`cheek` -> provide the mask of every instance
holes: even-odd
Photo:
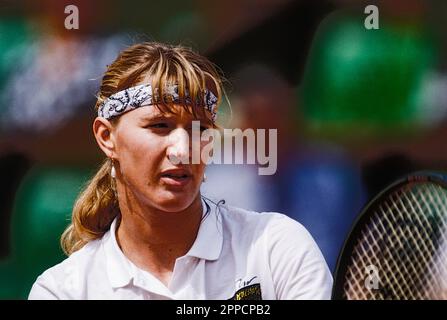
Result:
[[[143,177],[148,177],[148,173],[154,172],[159,162],[164,157],[163,148],[163,141],[152,136],[143,130],[135,130],[121,137],[120,137],[118,145],[119,146],[118,151],[121,163],[121,169],[123,174],[132,176],[136,178]]]

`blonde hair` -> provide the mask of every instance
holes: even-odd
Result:
[[[206,58],[188,48],[181,46],[173,46],[152,42],[145,42],[129,47],[120,53],[115,61],[109,66],[103,77],[95,108],[96,113],[99,105],[108,97],[117,92],[141,83],[146,76],[150,76],[152,88],[158,88],[159,95],[155,98],[157,102],[156,106],[164,112],[173,113],[169,101],[166,101],[164,90],[166,85],[174,83],[178,85],[180,100],[191,114],[210,120],[210,116],[205,111],[203,107],[203,92],[207,89],[212,91],[218,99],[218,106],[222,100],[223,88],[223,77],[221,71]],[[61,245],[64,252],[69,255],[81,248],[90,241],[101,238],[108,231],[113,220],[120,214],[118,202],[115,191],[114,179],[110,175],[112,164],[111,160],[107,158],[80,194],[73,207],[71,224],[66,228],[61,238]],[[116,119],[112,119],[112,123],[119,121],[119,117]],[[185,91],[187,92],[190,99],[186,99]]]

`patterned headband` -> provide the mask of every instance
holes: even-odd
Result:
[[[153,105],[157,103],[153,97],[153,93],[151,85],[147,84],[143,84],[125,89],[114,94],[101,103],[98,109],[98,116],[108,119],[118,116],[128,111],[144,106]],[[216,107],[218,99],[210,90],[205,90],[204,97],[205,109],[210,112],[212,121],[215,122],[217,115]],[[166,87],[166,94],[173,103],[180,103],[180,97],[178,91],[178,85],[170,85]],[[187,91],[186,94],[186,104],[191,102]]]

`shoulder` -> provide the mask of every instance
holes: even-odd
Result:
[[[87,243],[84,247],[73,253],[60,263],[46,270],[37,278],[30,291],[28,299],[32,300],[37,299],[76,299],[78,293],[82,291],[82,279],[84,279],[88,271],[97,260],[97,257],[100,252],[101,242],[101,238]]]
[[[277,212],[260,212],[252,211],[236,207],[225,205],[221,211],[223,218],[224,224],[228,225],[231,230],[236,231],[239,229],[244,230],[244,233],[250,233],[254,236],[261,236],[269,239],[270,242],[280,240],[283,238],[291,237],[302,244],[313,243],[313,239],[310,234],[302,224],[284,214]]]
[[[322,256],[320,251],[316,243],[311,235],[305,227],[297,221],[279,212],[257,212],[227,205],[223,205],[219,211],[222,217],[223,230],[227,237],[238,243],[242,248],[246,247],[258,252],[262,252],[269,256],[288,253],[293,254],[296,259],[301,259],[310,253],[314,255]]]
[[[255,212],[229,206],[225,206],[222,214],[225,227],[225,219],[230,226],[232,241],[239,244],[244,243],[249,250],[255,252],[256,261],[265,256],[266,262],[266,267],[269,271],[274,285],[277,299],[329,299],[332,285],[332,277],[324,258],[314,239],[302,224],[281,213],[273,212]]]

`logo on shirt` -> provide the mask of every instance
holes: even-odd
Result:
[[[255,283],[257,282],[257,275],[252,277],[241,278],[236,281],[236,288],[237,290],[232,298],[228,300],[262,300],[262,296],[260,283]]]

